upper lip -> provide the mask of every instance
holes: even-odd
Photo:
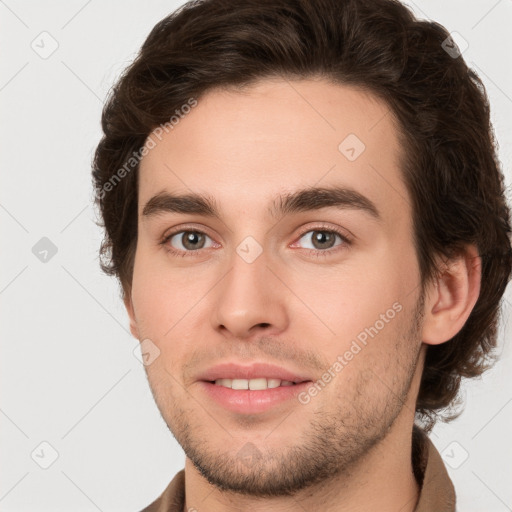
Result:
[[[244,365],[232,362],[233,363],[224,363],[213,366],[209,368],[198,376],[198,380],[205,381],[214,381],[218,379],[239,379],[270,378],[290,381],[296,383],[312,380],[310,378],[297,372],[291,371],[273,364],[263,363],[253,363],[248,365]]]

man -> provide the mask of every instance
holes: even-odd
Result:
[[[146,511],[288,511],[455,511],[455,493],[441,458],[426,435],[458,394],[460,378],[481,375],[485,359],[495,345],[500,302],[512,270],[510,215],[493,143],[487,99],[478,77],[467,67],[445,29],[434,23],[416,20],[405,6],[392,0],[242,1],[209,0],[187,4],[155,26],[136,59],[115,87],[103,113],[104,136],[96,151],[93,175],[107,236],[102,246],[103,270],[119,277],[132,333],[141,343],[148,379],[159,411],[186,454],[185,467]]]

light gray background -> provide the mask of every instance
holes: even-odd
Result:
[[[0,412],[1,448],[0,511],[138,511],[157,497],[184,463],[184,454],[166,427],[152,399],[143,368],[132,352],[139,345],[129,334],[127,316],[120,300],[116,281],[101,274],[98,264],[98,249],[103,232],[95,225],[90,174],[91,155],[100,137],[100,114],[104,98],[123,68],[128,65],[154,24],[184,2],[153,2],[78,0],[64,2],[0,0],[2,58],[0,62],[1,160],[0,214],[2,237],[0,284],[2,356],[0,360],[1,390]],[[458,495],[458,510],[466,512],[504,512],[512,509],[511,375],[510,322],[512,297],[509,286],[501,333],[501,362],[482,379],[464,386],[467,408],[455,423],[437,426],[431,437],[445,458]],[[511,1],[416,0],[408,3],[420,17],[430,18],[459,33],[470,43],[463,57],[482,77],[491,100],[493,121],[500,146],[500,156],[510,185],[512,124]],[[49,238],[59,251],[44,264],[32,253],[32,247],[43,237]],[[47,441],[59,455],[47,470],[39,466],[52,462],[52,449],[41,442]],[[57,43],[59,48],[49,56],[45,54]]]

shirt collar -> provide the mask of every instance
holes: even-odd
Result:
[[[413,435],[413,448],[412,452],[413,466],[416,478],[421,488],[415,512],[429,512],[434,511],[451,512],[455,512],[455,506],[456,498],[453,484],[449,476],[443,461],[438,451],[430,439],[420,427],[414,424]]]

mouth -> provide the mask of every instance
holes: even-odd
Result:
[[[277,406],[288,407],[301,404],[297,398],[300,392],[304,391],[312,384],[312,380],[309,376],[301,375],[293,370],[266,363],[254,363],[248,366],[235,363],[224,363],[212,367],[196,377],[202,393],[206,396],[208,403],[213,403],[225,410],[241,414],[250,414],[261,413],[274,409],[279,410]]]
[[[308,382],[306,381],[302,381],[296,382],[288,380],[284,380],[273,378],[260,377],[251,379],[223,378],[217,379],[214,381],[206,381],[206,382],[231,389],[238,390],[249,390],[258,391],[270,389],[274,389],[280,387],[294,386],[303,382]]]
[[[199,381],[201,392],[205,395],[208,404],[215,404],[225,410],[240,414],[256,414],[274,410],[283,411],[283,407],[299,406],[301,403],[298,398],[301,392],[305,392],[313,381],[304,381],[295,383],[288,381],[282,381],[275,379],[256,378],[254,379],[218,379],[221,381]]]

